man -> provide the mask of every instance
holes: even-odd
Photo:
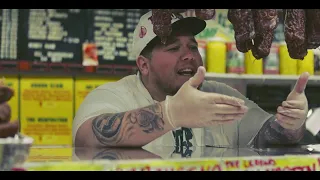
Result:
[[[74,119],[73,130],[73,139],[75,146],[112,147],[142,147],[146,145],[155,146],[188,146],[241,147],[252,145],[261,147],[271,144],[295,144],[301,139],[305,130],[305,123],[308,106],[304,91],[308,78],[308,74],[303,74],[298,80],[295,88],[278,108],[278,113],[274,115],[267,113],[236,90],[222,83],[204,81],[205,71],[194,36],[205,28],[206,22],[194,17],[180,19],[175,16],[172,20],[173,31],[165,44],[154,34],[151,19],[151,11],[142,17],[134,32],[132,52],[134,53],[139,70],[138,74],[125,77],[117,82],[107,83],[90,92],[80,107]]]

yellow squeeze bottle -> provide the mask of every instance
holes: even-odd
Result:
[[[280,68],[279,66],[280,74],[283,75],[296,75],[297,73],[297,63],[299,60],[294,59],[289,56],[289,54],[286,43],[285,42],[281,42],[283,43],[280,43],[279,51],[279,55],[280,59],[279,64]]]
[[[307,72],[311,75],[314,75],[314,53],[312,49],[309,49],[307,54],[304,58],[303,60],[297,60],[297,75],[299,75],[305,72]]]
[[[263,74],[263,60],[261,59],[256,59],[253,55],[251,50],[250,50],[246,53],[245,54],[245,68],[246,74],[259,74],[259,75]]]
[[[226,73],[226,63],[227,47],[226,42],[222,39],[214,38],[209,41],[207,45],[206,60],[206,64],[207,72],[218,73]]]

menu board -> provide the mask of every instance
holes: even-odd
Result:
[[[135,27],[138,23],[141,16],[149,10],[147,9],[90,9],[89,14],[88,41],[96,44],[97,48],[99,64],[110,64],[133,65],[135,62],[135,58],[131,54],[131,47],[133,34]]]
[[[82,57],[82,44],[85,38],[86,30],[86,11],[81,9],[21,9],[21,28],[23,32],[21,34],[21,58],[25,60],[45,62],[62,63],[81,63]]]
[[[0,33],[1,37],[0,46],[0,60],[17,60],[18,56],[17,52],[18,52],[17,46],[18,42],[18,35],[19,15],[19,10],[17,9],[0,9]]]

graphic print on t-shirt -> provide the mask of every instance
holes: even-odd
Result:
[[[173,131],[173,135],[175,140],[175,152],[174,150],[173,154],[180,154],[182,158],[183,157],[191,157],[191,156],[193,152],[192,148],[193,146],[192,142],[193,138],[193,134],[191,128],[183,128]]]

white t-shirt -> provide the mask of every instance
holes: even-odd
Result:
[[[207,92],[215,92],[244,99],[249,109],[248,111],[242,120],[226,124],[203,128],[195,128],[191,129],[185,128],[179,128],[173,132],[171,131],[156,139],[145,146],[144,148],[154,151],[159,147],[180,145],[185,144],[191,144],[191,146],[203,146],[226,147],[246,147],[253,139],[255,137],[265,121],[272,117],[272,115],[264,111],[253,102],[249,100],[239,92],[231,87],[225,84],[213,81],[205,81],[202,86],[201,90]],[[110,82],[100,86],[88,94],[79,108],[73,122],[73,143],[78,128],[87,120],[95,116],[105,113],[118,113],[145,107],[154,104],[155,102],[141,81],[139,75],[129,75],[116,82]]]

